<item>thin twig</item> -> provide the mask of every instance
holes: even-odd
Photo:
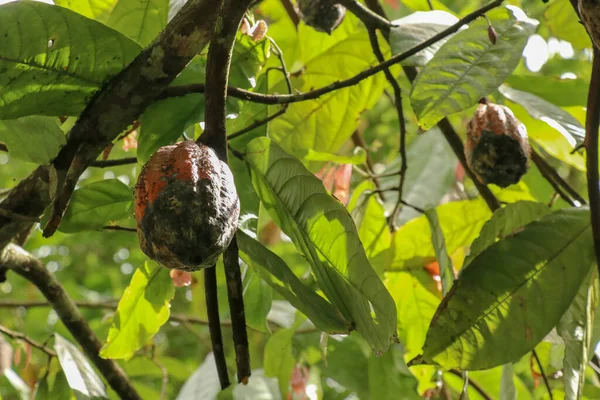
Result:
[[[136,228],[132,228],[114,225],[108,225],[103,227],[104,230],[122,231],[133,232],[137,232],[137,230]]]
[[[206,304],[212,348],[215,359],[216,366],[221,387],[223,389],[227,388],[230,384],[225,357],[221,330],[220,327],[220,319],[218,305],[216,271],[216,266],[204,269],[204,277]]]
[[[57,355],[55,351],[47,347],[43,344],[36,341],[30,338],[23,333],[14,331],[7,328],[1,325],[0,326],[0,332],[5,335],[13,339],[24,341],[33,347],[38,349],[42,351],[52,357],[56,357]]]
[[[553,400],[553,395],[551,387],[548,378],[545,373],[540,359],[539,358],[537,353],[534,348],[534,350],[532,350],[532,354],[536,362],[542,376],[545,385],[549,395],[550,400]]]
[[[492,400],[492,397],[479,385],[471,379],[469,379],[469,386],[470,386],[476,391],[486,400]],[[454,375],[462,378],[462,373],[456,369],[452,369],[448,371],[448,372]]]
[[[163,400],[167,399],[167,390],[169,381],[169,377],[167,368],[161,363],[159,359],[153,356],[151,360],[161,371],[161,388],[159,400]]]
[[[396,223],[401,207],[401,203],[407,168],[406,141],[406,126],[403,111],[402,94],[401,89],[397,81],[392,74],[388,67],[384,71],[388,83],[392,86],[394,94],[394,103],[399,121],[400,139],[399,150],[401,161],[398,190],[398,199],[389,220],[390,231],[396,231]],[[372,50],[377,59],[380,63],[384,61],[384,57],[379,46],[376,31],[373,29],[369,29],[369,37]]]
[[[588,194],[590,205],[592,231],[597,264],[600,271],[600,191],[599,182],[600,178],[598,168],[598,132],[600,121],[600,51],[594,46],[593,62],[588,94],[586,118],[586,135],[585,139]]]
[[[389,59],[382,63],[367,69],[348,79],[334,82],[327,86],[303,93],[288,95],[261,94],[233,87],[227,87],[227,93],[229,96],[249,101],[265,104],[281,104],[299,102],[316,99],[323,95],[339,89],[353,86],[393,65],[401,62],[422,50],[452,34],[459,30],[463,26],[471,22],[492,9],[501,5],[504,0],[495,0],[490,3],[471,13],[466,16],[453,25],[435,35],[429,39],[410,49]],[[192,84],[180,86],[171,86],[165,89],[159,97],[164,98],[181,96],[193,93],[204,93],[205,89],[205,84]]]
[[[367,147],[367,145],[359,131],[355,130],[352,135],[352,141],[355,146],[360,147],[364,149],[366,154],[366,159],[367,173],[370,178],[377,189],[381,189],[381,185],[378,177],[373,174],[374,164],[370,153]],[[385,201],[385,196],[384,192],[379,192],[379,196],[382,201]]]
[[[90,167],[104,168],[124,165],[135,164],[138,162],[138,161],[136,157],[130,157],[126,158],[111,160],[97,160],[90,163]]]
[[[0,208],[0,216],[8,218],[15,220],[27,221],[32,222],[39,222],[39,218],[20,214],[12,212],[12,211],[2,208]]]
[[[73,301],[56,278],[45,267],[42,263],[22,248],[13,244],[8,244],[0,254],[0,269],[11,270],[31,282],[42,292],[74,339],[78,342],[87,356],[94,364],[110,385],[121,398],[132,399],[142,399],[117,363],[112,360],[100,358],[99,354],[101,347],[101,343],[86,321]]]
[[[543,159],[533,148],[531,151],[531,158],[534,163],[542,175],[554,189],[557,194],[565,201],[571,205],[572,207],[576,207],[580,205],[586,203],[576,203],[563,189],[556,179],[558,173],[547,163]]]
[[[299,24],[300,20],[300,19],[296,11],[294,6],[290,0],[281,0],[283,6],[291,21],[296,29]]]

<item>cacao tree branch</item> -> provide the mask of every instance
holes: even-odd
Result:
[[[455,24],[440,32],[429,39],[402,53],[394,56],[387,60],[379,64],[367,69],[352,77],[342,81],[337,81],[327,86],[303,93],[293,94],[275,94],[273,95],[257,93],[233,87],[227,87],[227,95],[243,100],[272,105],[298,102],[316,99],[328,93],[347,87],[353,86],[393,65],[401,62],[413,55],[442,39],[458,31],[462,26],[471,22],[490,10],[502,4],[503,0],[494,0],[494,1],[464,17]],[[174,86],[166,88],[158,98],[161,99],[172,97],[182,96],[194,93],[204,93],[205,89],[205,84],[189,84],[191,85]]]
[[[600,123],[600,51],[594,46],[593,62],[588,94],[586,118],[586,135],[585,140],[588,195],[590,204],[591,222],[597,265],[600,271],[600,177],[598,169],[598,131]]]
[[[34,284],[43,294],[56,312],[58,316],[68,330],[81,347],[86,355],[93,363],[109,384],[122,399],[142,399],[117,363],[112,360],[104,359],[99,356],[101,343],[81,314],[73,301],[66,292],[60,283],[45,267],[41,262],[19,246],[9,243],[0,253],[0,270],[11,270]]]
[[[224,0],[220,10],[214,38],[210,45],[207,58],[206,71],[205,116],[205,130],[198,141],[212,148],[222,161],[228,163],[228,152],[226,126],[226,107],[227,89],[232,52],[237,31],[251,0]],[[227,289],[232,325],[234,346],[235,350],[238,382],[246,384],[251,374],[249,350],[243,299],[243,290],[236,238],[234,236],[230,244],[223,254],[223,260],[227,284]],[[208,302],[209,292],[214,290],[212,301],[216,301],[216,279],[215,268],[205,269],[205,284]],[[223,376],[220,371],[219,377],[223,388],[229,385],[228,376]],[[214,327],[215,333],[220,324],[213,324],[209,316],[212,337]],[[217,364],[225,362],[223,353],[220,361],[215,352],[215,359]],[[216,316],[213,309],[213,315],[218,319],[218,303],[211,305],[216,308]],[[226,377],[227,381],[221,380]]]
[[[23,333],[11,330],[1,325],[0,326],[0,333],[1,333],[13,339],[23,341],[27,343],[33,347],[38,349],[50,356],[55,357],[57,356],[56,352],[43,344],[36,341],[30,338]]]
[[[148,105],[157,99],[158,95],[185,67],[191,60],[212,39],[217,9],[212,0],[189,0],[175,16],[157,38],[135,58],[133,62],[124,69],[93,97],[69,133],[67,142],[53,161],[51,167],[53,174],[51,193],[57,193],[52,200],[52,206],[49,220],[44,230],[44,237],[50,236],[56,231],[80,175],[105,147],[141,115]]]
[[[135,164],[138,162],[136,157],[130,157],[126,158],[111,160],[97,160],[93,161],[90,163],[90,167],[104,168],[124,165]]]

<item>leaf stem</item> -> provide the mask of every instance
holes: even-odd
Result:
[[[535,349],[532,349],[532,354],[536,362],[541,374],[543,378],[544,383],[549,395],[550,400],[553,400],[553,395],[551,387],[548,378],[545,373],[543,369],[541,361]]]

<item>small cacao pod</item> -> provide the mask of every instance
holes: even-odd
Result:
[[[340,25],[344,18],[346,12],[346,8],[332,0],[298,0],[298,7],[300,17],[305,24],[314,28],[315,30],[329,34]]]
[[[593,43],[596,47],[600,49],[600,3],[596,0],[578,0],[578,6],[580,15],[582,22],[586,29]]]
[[[195,271],[215,264],[220,254],[226,249],[236,232],[239,214],[239,201],[232,175],[226,163],[222,162],[210,147],[187,140],[174,145],[164,146],[152,155],[141,171],[135,189],[135,214],[140,247],[147,256],[168,268],[189,271]]]
[[[465,146],[465,155],[469,166],[483,184],[493,183],[501,187],[506,187],[519,181],[529,168],[530,148],[526,128],[514,115],[508,107],[490,103],[480,104],[473,117],[469,122],[467,128],[467,140]]]

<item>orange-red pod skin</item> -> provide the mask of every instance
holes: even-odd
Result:
[[[166,267],[190,271],[198,270],[215,264],[219,256],[228,246],[235,233],[239,216],[239,201],[231,173],[227,165],[221,161],[209,147],[188,140],[177,144],[163,147],[153,154],[140,173],[134,194],[138,237],[141,248],[147,256]]]

